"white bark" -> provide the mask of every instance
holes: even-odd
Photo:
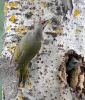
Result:
[[[15,76],[16,72],[14,70],[10,69],[6,75],[4,79],[3,77],[3,88],[6,100],[12,100],[12,98],[14,98],[13,100],[21,100],[20,97],[22,93],[23,100],[71,100],[77,100],[76,96],[70,92],[70,89],[68,85],[66,88],[66,83],[60,83],[60,81],[58,78],[58,72],[60,64],[63,62],[63,57],[68,50],[72,49],[76,51],[77,53],[78,54],[85,58],[84,37],[85,37],[84,32],[85,34],[85,28],[84,22],[85,18],[84,13],[84,0],[83,1],[79,0],[74,0],[73,3],[74,8],[73,9],[72,15],[69,14],[69,11],[67,15],[68,20],[63,21],[63,15],[59,15],[59,13],[65,13],[60,10],[56,9],[58,6],[61,7],[62,0],[14,0],[9,0],[9,2],[8,3],[17,1],[19,4],[15,7],[10,7],[10,5],[7,6],[7,11],[5,15],[5,20],[6,20],[4,25],[5,27],[5,32],[3,38],[3,44],[2,57],[9,58],[11,58],[13,51],[14,53],[14,48],[18,42],[18,39],[22,37],[25,34],[21,35],[19,35],[23,33],[24,32],[30,31],[34,30],[29,28],[35,24],[33,23],[37,23],[39,19],[49,19],[53,17],[51,16],[56,16],[56,18],[59,22],[59,26],[54,23],[47,25],[43,33],[44,39],[43,43],[38,55],[32,59],[31,64],[32,62],[32,66],[28,68],[28,69],[30,76],[27,80],[26,83],[25,88],[19,89],[18,90],[17,96],[13,95],[13,93],[16,94],[17,90],[17,82],[18,80],[16,74]],[[73,16],[75,9],[77,9],[81,12],[77,16]],[[16,17],[14,22],[9,21],[9,20],[12,16],[13,15],[17,16]],[[52,27],[56,27],[55,26],[59,29],[55,31],[54,31]],[[20,29],[17,31],[14,29],[18,27]],[[7,30],[7,28],[8,26],[10,26],[12,27]],[[13,72],[11,76],[9,73],[11,72]],[[3,73],[6,73],[6,70],[4,70]],[[13,80],[15,79],[16,81],[14,82]],[[11,95],[10,92],[11,93],[11,91],[13,91]],[[6,91],[6,87],[8,88]],[[48,4],[49,6],[49,7],[47,6]],[[57,35],[54,34],[58,33],[57,34]],[[10,96],[8,96],[9,94],[10,94]],[[70,11],[72,10],[71,8]],[[80,30],[82,31],[77,31]]]

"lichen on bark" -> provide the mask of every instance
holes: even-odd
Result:
[[[41,48],[39,52],[31,61],[32,65],[28,68],[28,78],[25,85],[25,88],[17,88],[17,82],[13,83],[12,84],[13,78],[17,80],[16,73],[13,69],[8,70],[8,71],[6,75],[3,79],[3,83],[5,80],[5,83],[7,82],[8,84],[4,84],[3,91],[8,85],[8,89],[4,91],[5,99],[8,100],[12,100],[12,95],[8,96],[9,93],[11,88],[14,91],[18,91],[16,97],[15,96],[13,100],[24,100],[28,98],[28,100],[73,100],[73,98],[77,100],[76,96],[70,92],[70,90],[69,85],[68,87],[66,83],[60,81],[58,75],[59,71],[59,67],[63,62],[64,64],[64,58],[66,52],[72,49],[78,54],[85,58],[84,47],[84,36],[85,38],[84,31],[85,31],[84,26],[84,6],[81,2],[85,3],[84,0],[83,1],[77,0],[79,1],[73,0],[75,1],[68,0],[68,3],[67,3],[63,0],[13,0],[6,0],[4,9],[5,15],[5,19],[3,40],[2,57],[8,58],[10,59],[11,58],[15,48],[18,43],[24,35],[28,32],[33,30],[36,24],[39,20],[40,19],[49,19],[55,16],[56,21],[54,21],[50,24],[47,25],[43,32],[44,40],[42,44]],[[6,70],[3,70],[3,73],[5,73],[6,73]],[[70,11],[73,14],[69,14]],[[70,2],[74,4],[69,4]],[[8,69],[9,69],[9,63],[8,65]],[[3,74],[2,73],[2,78],[3,76]],[[8,78],[7,80],[4,79]],[[14,73],[9,73],[12,72]],[[16,86],[16,90],[15,89]]]

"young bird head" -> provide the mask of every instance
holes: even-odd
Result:
[[[82,66],[82,63],[75,59],[72,59],[68,61],[66,65],[66,71],[69,71],[74,68],[78,66]]]
[[[69,62],[70,66],[75,66],[73,67],[80,66],[82,65],[82,63],[75,59],[73,59]]]

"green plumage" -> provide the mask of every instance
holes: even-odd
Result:
[[[18,70],[19,80],[19,85],[21,81],[23,84],[24,86],[25,84],[26,79],[26,75],[28,68],[28,63],[34,56],[35,58],[35,56],[39,51],[41,47],[41,42],[43,38],[42,33],[42,32],[44,28],[47,24],[47,23],[42,24],[44,23],[38,23],[35,28],[33,32],[30,32],[25,35],[19,43],[16,48],[14,52],[13,56],[11,60],[11,63],[15,63],[16,67],[16,70]]]
[[[13,59],[13,62],[17,62],[16,69],[16,70],[20,70],[18,71],[19,75],[18,73],[19,79],[19,85],[21,81],[22,82],[24,87],[26,79],[26,75],[28,68],[28,62],[37,54],[41,47],[41,41],[36,40],[36,39],[33,34],[34,33],[27,33],[24,37],[20,42],[16,48],[12,59]]]
[[[18,64],[22,64],[28,62],[37,54],[40,49],[41,45],[41,41],[36,40],[36,39],[33,34],[34,33],[27,33],[25,36],[20,42],[16,48],[14,53],[13,58]]]

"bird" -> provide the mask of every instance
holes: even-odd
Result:
[[[22,85],[25,86],[26,78],[26,76],[29,64],[28,64],[35,56],[39,51],[41,47],[43,39],[43,34],[42,34],[44,29],[47,24],[51,22],[51,20],[40,20],[35,27],[33,31],[34,32],[29,32],[26,34],[25,35],[18,44],[16,48],[15,49],[14,54],[13,54],[10,62],[10,66],[11,64],[15,64],[15,71],[19,71],[16,73],[18,73],[19,79],[19,87],[21,82],[22,82]]]
[[[75,59],[76,58],[71,58],[66,64],[66,72],[70,71],[71,70],[74,68],[76,68],[78,66],[82,66],[82,63]]]

